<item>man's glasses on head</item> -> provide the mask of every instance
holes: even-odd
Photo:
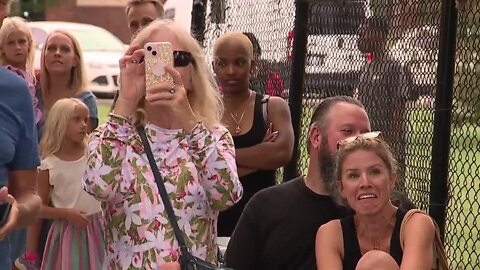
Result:
[[[360,139],[368,140],[377,139],[377,138],[380,139],[381,137],[381,132],[379,131],[372,131],[374,132],[369,132],[354,136],[341,140],[337,142],[337,150],[344,146],[353,142]]]

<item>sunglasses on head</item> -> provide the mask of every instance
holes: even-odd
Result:
[[[337,142],[337,150],[344,146],[353,142],[360,139],[366,140],[370,140],[374,139],[381,138],[381,132],[379,131],[372,131],[374,132],[369,132],[354,136],[341,140]]]

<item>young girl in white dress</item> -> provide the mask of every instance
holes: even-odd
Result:
[[[102,268],[105,255],[105,246],[103,232],[101,207],[100,203],[82,189],[82,181],[87,165],[87,155],[86,150],[87,122],[89,118],[89,112],[87,106],[80,99],[69,98],[57,101],[53,106],[46,121],[45,130],[40,145],[40,151],[42,158],[39,174],[38,185],[39,192],[44,202],[41,212],[40,217],[54,220],[47,238],[41,269],[93,270]]]

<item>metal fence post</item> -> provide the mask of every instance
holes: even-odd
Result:
[[[299,144],[301,133],[302,101],[305,73],[305,65],[307,49],[308,28],[309,2],[306,0],[295,0],[295,7],[294,38],[293,44],[290,85],[289,90],[289,101],[295,140],[293,153],[291,159],[284,169],[284,181],[287,181],[298,176]]]
[[[203,42],[205,38],[205,26],[206,14],[207,0],[193,0],[192,9],[191,16],[192,14],[191,21],[191,30],[192,34],[199,43],[202,47],[203,46]]]
[[[453,95],[453,90],[455,66],[456,46],[457,18],[457,11],[455,7],[455,0],[444,0],[442,3],[439,48],[437,78],[437,85],[435,102],[434,129],[432,148],[432,160],[430,190],[430,202],[429,213],[438,224],[442,235],[444,237],[446,217],[446,211],[448,200],[449,168],[449,156]]]

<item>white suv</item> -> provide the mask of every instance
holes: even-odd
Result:
[[[87,77],[89,81],[89,90],[99,96],[104,96],[113,97],[118,89],[117,79],[119,74],[119,60],[123,55],[126,45],[110,32],[103,28],[88,24],[84,24],[67,22],[43,22],[27,22],[37,45],[37,51],[35,57],[35,68],[40,69],[41,48],[42,48],[48,35],[55,30],[60,29],[71,33],[79,42],[82,52],[86,69]]]

